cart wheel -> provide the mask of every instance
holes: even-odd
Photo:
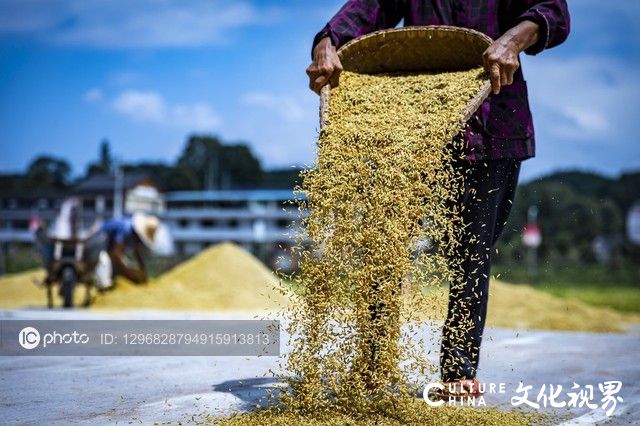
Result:
[[[53,307],[53,298],[52,285],[51,283],[47,283],[46,285],[47,291],[47,305],[49,309],[52,309]]]
[[[77,277],[76,276],[76,272],[72,266],[67,266],[63,268],[61,275],[61,291],[63,299],[63,305],[65,308],[69,308],[73,307],[73,295]]]
[[[85,284],[85,298],[83,302],[83,307],[88,307],[91,305],[92,301],[91,287],[93,287],[89,284]]]

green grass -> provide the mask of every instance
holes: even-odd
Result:
[[[524,265],[495,265],[492,271],[494,276],[499,274],[499,279],[509,282],[529,284],[540,290],[563,298],[579,300],[594,306],[611,308],[619,311],[640,313],[640,265],[628,265],[616,267],[610,267],[599,265],[570,265],[552,266],[548,265],[542,266],[538,276],[534,279],[529,278]]]
[[[32,248],[18,248],[3,253],[3,256],[0,256],[0,262],[4,262],[0,266],[0,270],[4,269],[4,272],[8,274],[24,272],[41,266],[42,263],[36,250]]]
[[[493,276],[499,274],[501,279],[512,282],[528,283],[532,285],[549,285],[563,287],[583,286],[624,287],[640,287],[640,265],[629,263],[618,266],[607,266],[595,264],[572,264],[567,262],[541,263],[538,269],[538,275],[533,279],[528,276],[525,262],[513,264],[493,264],[492,271]]]
[[[640,267],[632,265],[613,269],[599,265],[567,265],[543,268],[537,278],[533,280],[528,277],[526,269],[521,265],[498,265],[493,266],[492,273],[503,281],[521,284],[528,284],[539,290],[562,298],[578,300],[593,306],[611,308],[621,312],[640,313]],[[298,294],[303,290],[302,285],[294,280],[285,280],[285,285]]]
[[[640,288],[633,288],[624,286],[596,287],[598,286],[578,287],[571,287],[567,286],[561,287],[543,287],[537,286],[541,290],[563,298],[579,300],[594,306],[612,308],[619,311],[640,313]]]

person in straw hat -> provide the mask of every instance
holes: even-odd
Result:
[[[156,251],[162,240],[161,224],[157,217],[143,213],[137,213],[130,217],[125,217],[106,221],[99,230],[107,237],[106,250],[112,263],[114,275],[121,275],[135,283],[145,283],[148,278],[144,257],[145,248]],[[129,249],[137,263],[137,267],[131,266],[126,259],[126,254]]]
[[[465,191],[459,202],[464,208],[463,218],[469,229],[460,253],[464,257],[462,287],[450,292],[448,313],[443,332],[440,358],[441,376],[451,396],[478,394],[480,387],[476,377],[487,306],[491,250],[506,223],[515,192],[521,161],[533,157],[535,153],[533,122],[528,102],[527,89],[519,59],[519,53],[534,55],[564,42],[570,31],[570,18],[566,0],[349,0],[315,37],[312,49],[312,63],[307,69],[310,88],[318,94],[325,85],[338,86],[342,66],[336,50],[352,39],[377,30],[393,28],[402,20],[405,26],[442,25],[470,28],[483,33],[495,40],[483,54],[484,65],[491,79],[492,93],[468,122],[463,135],[465,147],[459,166],[467,172]],[[460,313],[467,309],[471,318],[477,319],[473,328],[460,327]],[[474,193],[484,194],[474,198]]]

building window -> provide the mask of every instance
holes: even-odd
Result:
[[[13,223],[13,228],[16,229],[29,229],[29,221],[27,220],[14,220]]]
[[[95,200],[93,199],[84,199],[82,203],[82,205],[83,209],[92,210],[96,209],[95,208]]]

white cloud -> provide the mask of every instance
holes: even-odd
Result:
[[[197,47],[218,44],[226,41],[230,31],[251,25],[269,23],[277,19],[278,13],[275,9],[260,10],[248,1],[214,0],[183,1],[179,0],[97,0],[85,1],[63,0],[5,0],[0,3],[0,33],[15,33],[34,36],[45,41],[58,44],[104,48],[138,48]]]
[[[204,103],[197,103],[189,105],[175,105],[170,112],[170,118],[177,124],[182,125],[196,131],[207,131],[215,129],[220,125],[221,119],[214,112],[210,106]]]
[[[598,110],[592,107],[571,105],[562,107],[561,110],[564,114],[564,117],[568,118],[570,122],[574,123],[576,128],[583,132],[592,134],[597,133],[603,133],[609,130],[611,126],[609,119],[604,111]]]
[[[572,17],[571,33],[565,44],[535,57],[523,56],[523,65],[528,84],[536,131],[536,159],[524,162],[521,177],[527,179],[561,169],[577,168],[611,174],[622,170],[640,167],[640,145],[637,140],[640,129],[640,122],[637,118],[637,107],[640,94],[640,74],[635,72],[640,64],[640,27],[636,23],[640,7],[640,2],[632,0],[605,2],[598,0],[571,1],[569,6]]]
[[[122,93],[115,98],[112,103],[113,108],[119,113],[139,122],[155,122],[160,123],[166,118],[167,112],[167,107],[164,100],[160,94],[153,92],[146,92],[133,90],[129,90]]]
[[[640,95],[640,75],[631,71],[638,68],[636,59],[616,57],[612,54],[568,55],[559,48],[534,58],[523,57],[523,67],[528,83],[529,93],[536,131],[536,159],[525,162],[521,176],[525,180],[560,169],[578,168],[610,173],[639,166],[640,150],[636,137],[640,132],[640,123],[637,119],[637,106]]]
[[[639,129],[637,120],[633,118],[640,93],[640,79],[629,71],[636,66],[626,61],[607,56],[584,56],[561,59],[541,57],[525,61],[525,73],[529,81],[530,96],[535,117],[539,112],[540,118],[536,123],[552,136],[562,140],[580,141],[603,144],[616,144],[625,143],[627,134],[636,134]]]
[[[244,95],[241,100],[245,105],[266,109],[278,115],[282,118],[289,121],[299,121],[305,116],[305,110],[298,100],[291,96],[286,95],[282,95],[266,92],[251,92]]]
[[[101,89],[97,88],[93,88],[88,90],[88,91],[84,93],[83,98],[85,102],[92,103],[101,101],[103,98],[103,93]]]
[[[166,101],[163,96],[156,92],[129,90],[121,93],[112,101],[111,105],[116,112],[136,122],[143,122],[183,128],[188,131],[210,131],[215,129],[219,126],[221,121],[219,117],[207,103],[180,104],[171,104]]]

